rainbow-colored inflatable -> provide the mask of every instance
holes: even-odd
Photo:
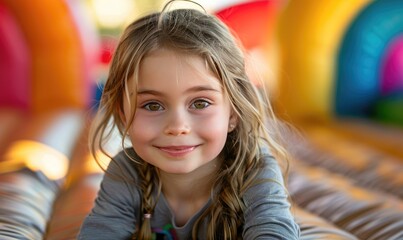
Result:
[[[289,1],[281,20],[280,31],[281,52],[282,56],[280,74],[280,102],[290,116],[298,118],[330,118],[342,116],[356,116],[368,118],[383,116],[376,111],[386,111],[377,103],[388,101],[390,108],[387,113],[389,121],[397,123],[403,121],[399,116],[403,110],[402,100],[403,86],[403,13],[403,1],[397,0],[370,1],[366,0],[358,0],[344,1],[334,0],[320,1],[308,0],[306,1]],[[393,94],[401,97],[389,97]]]

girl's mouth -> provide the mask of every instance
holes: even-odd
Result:
[[[159,149],[165,153],[166,153],[174,157],[180,157],[185,155],[193,151],[197,146],[198,145],[194,145],[190,146],[174,146],[158,147]]]

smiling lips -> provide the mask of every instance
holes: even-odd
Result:
[[[166,153],[171,156],[176,157],[180,157],[185,155],[193,151],[197,146],[198,145],[193,145],[191,146],[176,146],[158,147],[161,151],[162,151]]]

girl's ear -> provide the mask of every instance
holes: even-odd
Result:
[[[236,127],[238,123],[238,116],[233,112],[232,112],[229,120],[228,133],[232,132]]]

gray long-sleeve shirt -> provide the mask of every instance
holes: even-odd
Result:
[[[135,229],[136,224],[141,218],[140,212],[141,194],[136,184],[139,177],[135,165],[124,153],[119,153],[109,165],[107,174],[105,174],[94,206],[91,212],[86,218],[81,228],[78,239],[95,239],[99,240],[122,239],[130,239]],[[244,214],[243,239],[299,239],[299,228],[290,212],[290,205],[287,199],[287,195],[280,169],[273,157],[266,157],[266,167],[259,178],[272,179],[272,181],[265,181],[251,187],[243,197],[246,208]],[[175,225],[175,217],[162,192],[158,200],[151,221],[151,225],[155,234],[171,234],[168,232],[175,232],[178,238],[165,238],[168,239],[191,239],[191,234],[194,223],[209,205],[211,200],[201,209],[183,226],[179,227]],[[199,239],[206,239],[205,231],[199,231]]]

